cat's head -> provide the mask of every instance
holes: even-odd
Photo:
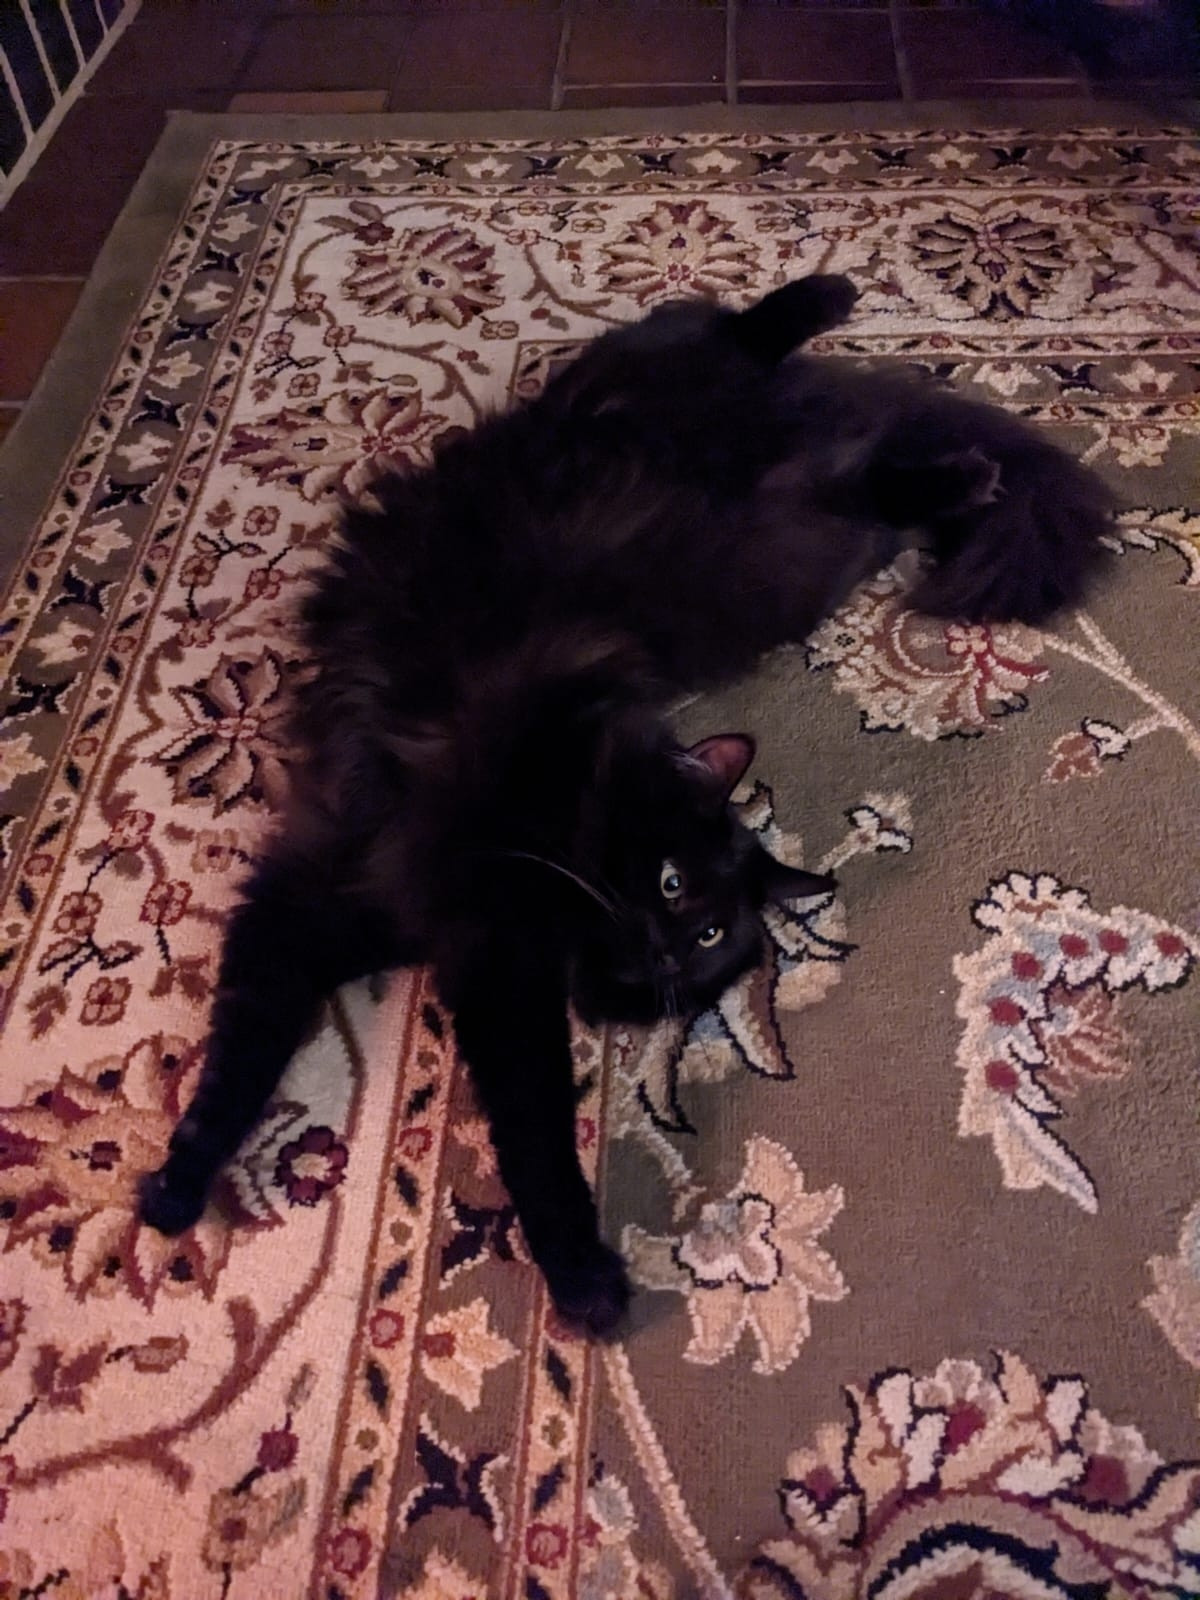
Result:
[[[590,851],[596,888],[609,903],[610,912],[595,909],[578,944],[572,986],[574,1003],[585,1021],[653,1022],[664,1016],[690,1016],[710,1007],[728,986],[759,961],[762,953],[761,913],[765,904],[830,893],[835,880],[778,862],[733,814],[728,799],[753,759],[754,743],[745,735],[727,734],[704,740],[687,751],[673,745],[631,745],[616,752],[597,798],[603,821]]]

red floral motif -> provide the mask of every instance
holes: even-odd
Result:
[[[195,648],[211,644],[215,638],[216,628],[214,618],[201,616],[195,618],[189,617],[180,623],[176,636],[178,643],[185,648]]]
[[[65,896],[53,924],[54,932],[77,939],[88,937],[93,931],[102,906],[101,897],[93,892],[74,892]]]
[[[336,1572],[347,1578],[356,1577],[364,1571],[370,1559],[372,1543],[364,1530],[344,1526],[331,1540],[329,1548],[329,1563]]]
[[[347,1148],[327,1126],[311,1126],[297,1139],[286,1144],[280,1149],[275,1170],[275,1180],[284,1190],[290,1205],[313,1206],[344,1180],[348,1156]]]
[[[181,921],[186,911],[191,895],[191,885],[181,880],[165,880],[151,886],[144,900],[140,914],[140,921],[159,926],[171,926]]]
[[[1097,1594],[1196,1593],[1196,1568],[1190,1528],[1200,1482],[1200,1461],[1165,1464],[1132,1425],[1115,1426],[1089,1404],[1088,1385],[1075,1376],[1041,1380],[1016,1355],[1002,1352],[991,1375],[968,1360],[945,1360],[928,1377],[893,1368],[845,1391],[853,1421],[819,1427],[812,1445],[791,1452],[778,1493],[787,1531],[763,1545],[734,1587],[749,1600],[786,1600],[802,1593],[830,1600],[870,1593],[874,1575],[886,1569],[893,1593],[940,1600],[1069,1593],[1082,1572]],[[1003,1550],[1002,1565],[986,1568],[980,1555]],[[946,1565],[931,1572],[930,1547]],[[1139,1576],[1153,1562],[1153,1578],[1147,1583]]]
[[[232,828],[218,831],[202,830],[196,834],[191,861],[191,869],[198,874],[227,872],[239,858],[238,836]]]
[[[1092,777],[1101,771],[1100,757],[1093,740],[1080,730],[1060,737],[1052,746],[1052,761],[1045,775],[1048,781],[1058,783],[1081,777]]]
[[[257,539],[269,536],[276,529],[279,519],[279,509],[274,506],[253,506],[247,512],[243,521],[243,531],[248,537]]]
[[[554,1570],[560,1565],[568,1550],[568,1530],[561,1524],[549,1524],[536,1521],[526,1531],[526,1555],[531,1564]]]
[[[213,1497],[209,1506],[207,1530],[201,1553],[205,1565],[215,1573],[229,1573],[245,1571],[256,1564],[277,1532],[278,1505],[251,1490],[244,1491],[221,1489]]]
[[[1028,315],[1035,303],[1047,295],[1074,263],[1068,236],[1049,222],[1035,220],[1019,209],[995,211],[946,212],[941,218],[918,229],[914,237],[915,262],[977,315],[999,320]]]
[[[391,1349],[404,1335],[405,1324],[403,1316],[386,1308],[376,1308],[369,1321],[368,1328],[371,1341],[376,1348]]]
[[[995,1059],[988,1062],[984,1070],[985,1080],[989,1088],[1006,1095],[1013,1095],[1020,1085],[1021,1079],[1015,1068],[1010,1063],[1000,1059]]]
[[[142,1226],[136,1208],[136,1187],[141,1174],[160,1165],[171,1132],[191,1094],[201,1055],[194,1043],[167,1035],[154,1035],[121,1054],[103,1055],[75,1071],[65,1067],[55,1081],[34,1081],[23,1104],[0,1108],[0,1232],[5,1250],[28,1246],[42,1265],[61,1273],[76,1298],[125,1290],[149,1308],[161,1291],[211,1294],[230,1247],[231,1229],[198,1229],[172,1240]]]
[[[424,1126],[419,1126],[403,1129],[396,1143],[399,1153],[414,1161],[419,1161],[427,1155],[432,1146],[433,1136],[429,1128]]]
[[[89,1026],[107,1026],[115,1023],[123,1017],[131,990],[130,980],[123,977],[113,977],[105,975],[95,979],[86,992],[80,1018],[83,1024]]]
[[[378,205],[364,199],[357,199],[350,202],[349,209],[352,215],[348,217],[335,216],[329,220],[340,231],[350,235],[360,243],[371,246],[380,244],[394,237],[395,231],[386,220],[385,214]]]
[[[343,282],[342,288],[372,314],[401,314],[414,324],[443,321],[459,329],[480,312],[502,305],[492,264],[495,248],[480,243],[470,232],[452,225],[406,231],[394,240],[381,235],[393,232],[384,225],[375,227],[372,238],[365,240],[369,247],[353,254],[353,269]]]
[[[210,800],[218,814],[245,798],[274,803],[282,798],[285,787],[283,737],[285,665],[280,656],[268,648],[256,656],[234,658],[223,655],[205,680],[170,691],[186,717],[186,728],[156,754],[173,778],[175,798],[182,801]]]
[[[282,576],[277,569],[264,567],[253,569],[246,580],[245,595],[248,600],[269,599],[277,599],[282,590]]]
[[[119,814],[112,825],[106,841],[107,848],[112,851],[138,848],[146,839],[153,823],[153,814],[144,810],[126,809]]]
[[[965,1076],[958,1125],[960,1135],[991,1138],[1008,1189],[1053,1187],[1091,1213],[1098,1209],[1098,1194],[1089,1172],[1054,1125],[1064,1117],[1061,1097],[1075,1094],[1096,1080],[1124,1076],[1131,1064],[1130,1042],[1118,1019],[1122,993],[1136,987],[1149,994],[1176,988],[1186,981],[1200,956],[1200,947],[1180,930],[1147,913],[1122,905],[1103,913],[1092,906],[1086,893],[1047,874],[1012,873],[994,882],[972,908],[973,920],[991,936],[985,947],[954,959],[954,972],[961,988],[956,1010],[966,1025],[958,1046],[958,1064]]]
[[[1103,761],[1122,758],[1131,748],[1132,740],[1123,730],[1101,719],[1087,718],[1075,732],[1060,737],[1052,747],[1052,760],[1045,774],[1046,781],[1060,783],[1075,778],[1089,778],[1099,774]]]
[[[187,587],[206,587],[211,584],[219,568],[218,556],[210,552],[192,554],[182,563],[179,574],[181,583]]]
[[[749,286],[761,253],[732,222],[699,199],[660,202],[652,210],[634,222],[618,242],[603,249],[606,260],[605,285],[610,291],[631,294],[640,306],[683,295],[724,296]]]
[[[846,605],[821,625],[808,640],[808,666],[814,670],[831,669],[836,689],[851,694],[861,708],[863,728],[870,731],[907,731],[928,741],[956,734],[975,735],[994,727],[999,716],[1026,709],[1028,687],[1047,678],[1047,669],[1036,664],[1043,647],[1039,634],[1021,625],[946,625],[905,608],[905,586],[895,570],[888,570],[861,587]]]
[[[380,387],[361,394],[338,392],[306,408],[286,407],[256,423],[235,425],[222,461],[239,464],[260,483],[279,482],[291,484],[311,503],[339,491],[353,498],[363,493],[380,473],[428,461],[433,440],[447,426],[441,418],[424,410],[417,393]]]

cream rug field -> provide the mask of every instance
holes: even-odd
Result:
[[[7,678],[0,742],[5,888],[0,920],[0,1595],[141,1600],[568,1600],[752,1596],[759,1600],[1185,1600],[1200,1593],[1200,785],[1200,150],[1181,130],[761,133],[458,140],[225,139],[212,145],[49,503],[31,526],[0,615]],[[303,581],[333,533],[336,498],[538,385],[587,338],[679,293],[740,299],[810,270],[848,272],[863,300],[830,352],[905,358],[1031,419],[1111,478],[1127,504],[1111,580],[1053,631],[937,625],[903,610],[895,574],[880,574],[811,640],[735,692],[680,712],[688,732],[746,726],[761,749],[745,808],[756,825],[842,882],[834,905],[772,924],[771,961],[683,1034],[578,1036],[579,1138],[640,1291],[624,1341],[595,1349],[558,1324],[527,1261],[444,1017],[418,973],[342,993],[201,1225],[175,1242],[140,1229],[130,1205],[137,1174],[155,1165],[197,1070],[223,919],[286,779],[280,717],[297,654],[292,618]]]

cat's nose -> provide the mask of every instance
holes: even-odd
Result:
[[[672,977],[678,976],[681,970],[680,962],[672,954],[666,953],[659,956],[658,968],[661,975]]]

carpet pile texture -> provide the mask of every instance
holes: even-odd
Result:
[[[214,145],[3,600],[0,776],[5,882],[0,938],[5,1014],[0,1078],[0,1595],[145,1599],[661,1600],[734,1595],[762,1600],[1099,1600],[1200,1594],[1200,1129],[1198,1123],[1200,452],[1200,149],[1182,130],[711,134],[484,140],[227,139]],[[156,1164],[198,1068],[222,924],[286,780],[280,716],[298,660],[294,608],[334,525],[336,497],[539,385],[589,337],[680,293],[741,299],[811,270],[848,272],[863,292],[851,324],[818,344],[842,357],[898,357],[1030,418],[1111,478],[1125,503],[1111,579],[1050,631],[944,625],[905,611],[896,573],[880,573],[808,641],[732,692],[680,711],[689,734],[744,726],[760,743],[745,814],[784,854],[839,875],[835,900],[770,921],[770,960],[685,1031],[578,1033],[579,1142],[639,1291],[624,1340],[595,1348],[558,1324],[526,1256],[444,1016],[419,972],[341,993],[199,1227],[171,1242],[137,1224],[135,1178]]]

